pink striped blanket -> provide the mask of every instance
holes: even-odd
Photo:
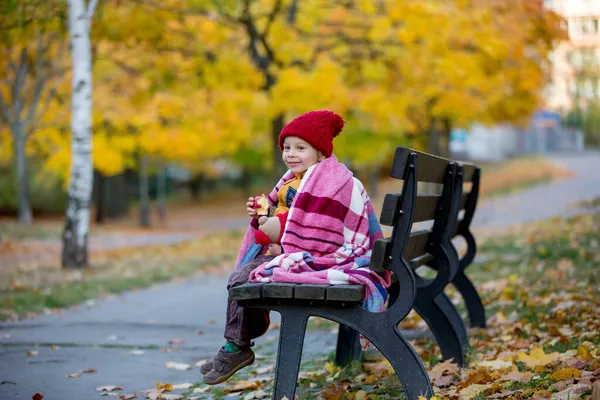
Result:
[[[382,310],[387,294],[386,288],[390,285],[390,273],[378,274],[368,269],[372,248],[375,240],[383,237],[379,223],[371,202],[361,182],[342,164],[333,155],[308,169],[300,185],[290,209],[281,242],[284,253],[267,263],[261,265],[252,272],[250,280],[254,282],[275,282],[321,284],[361,284],[365,286],[365,308],[374,312]],[[257,221],[253,218],[246,232],[238,258],[238,267],[245,264],[264,251],[261,245],[254,244],[254,233],[258,227]],[[277,201],[277,192],[284,183],[294,176],[289,170],[282,178],[268,196],[269,205],[275,205]]]

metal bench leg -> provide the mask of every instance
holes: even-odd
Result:
[[[281,312],[281,321],[274,382],[273,395],[272,400],[280,400],[286,396],[289,400],[294,399],[301,359],[308,316],[307,314],[296,309],[291,309],[285,312]]]
[[[336,351],[336,356],[335,360],[336,364],[343,366],[347,365],[356,360],[358,361],[362,360],[362,349],[358,332],[347,326],[340,323],[338,333]]]
[[[473,284],[463,271],[459,271],[455,276],[452,282],[457,289],[461,294],[465,302],[468,312],[470,324],[473,327],[477,327],[486,328],[486,319],[485,310],[481,299],[476,289]]]
[[[445,314],[448,318],[454,329],[457,334],[459,340],[464,350],[469,346],[469,341],[467,331],[461,316],[456,308],[447,295],[443,292],[436,297],[435,301]]]
[[[393,367],[404,389],[407,399],[412,400],[417,400],[420,395],[426,398],[432,397],[433,393],[428,375],[419,357],[400,332],[396,326],[394,330],[396,337],[393,337],[388,333],[384,335],[375,335],[372,340],[377,349],[383,354]],[[364,331],[367,337],[371,338],[368,331]],[[377,329],[373,326],[372,329]]]
[[[465,364],[463,349],[457,334],[449,317],[435,301],[433,298],[427,296],[428,292],[423,295],[417,295],[415,301],[414,308],[418,313],[427,323],[434,335],[440,347],[442,355],[445,360],[452,359],[461,366]]]

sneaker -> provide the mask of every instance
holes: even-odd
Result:
[[[200,373],[203,375],[205,375],[212,370],[213,366],[214,359],[212,360],[207,362],[201,365],[200,369]],[[250,343],[250,347],[253,347],[255,343],[253,341]]]
[[[213,360],[212,365],[212,369],[204,375],[203,380],[206,384],[213,385],[218,384],[227,380],[236,372],[244,367],[253,364],[255,357],[253,351],[248,347],[236,352],[225,352],[222,347]]]
[[[201,374],[204,375],[205,375],[212,370],[213,366],[213,361],[211,360],[201,365],[200,370]]]

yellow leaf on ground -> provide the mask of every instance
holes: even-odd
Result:
[[[478,366],[483,367],[490,368],[495,370],[507,368],[509,368],[514,364],[510,361],[507,361],[499,359],[495,359],[497,360],[487,361],[483,361],[477,364]]]
[[[564,368],[562,369],[557,371],[552,374],[551,377],[553,379],[558,379],[556,380],[564,379],[577,378],[581,376],[581,372],[579,369],[575,368]]]
[[[250,381],[243,380],[238,382],[233,386],[231,387],[224,388],[224,392],[229,392],[227,393],[233,392],[260,389],[262,385],[260,383],[258,380],[254,380]]]
[[[555,361],[559,358],[559,353],[555,352],[554,353],[546,354],[544,352],[541,348],[534,348],[529,355],[522,352],[518,353],[518,360],[524,362],[529,368],[533,368],[537,366],[544,366],[551,363]]]

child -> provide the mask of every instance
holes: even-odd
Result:
[[[252,241],[258,225],[252,197],[247,204],[249,214],[253,218],[247,231],[238,257],[237,268],[229,279],[227,289],[249,282],[279,282],[325,284],[365,284],[365,307],[372,311],[380,310],[385,300],[386,288],[390,283],[390,273],[379,275],[368,269],[373,242],[383,236],[371,203],[362,185],[343,164],[339,163],[333,153],[333,138],[341,132],[345,123],[340,116],[330,111],[313,111],[299,116],[284,127],[278,139],[284,163],[289,169],[269,195],[269,204],[277,207],[273,215],[288,212],[281,242],[283,253],[277,256],[267,255],[265,249]],[[212,361],[200,367],[206,384],[218,384],[228,379],[238,370],[254,362],[251,340],[265,334],[270,323],[268,310],[244,307],[231,300],[228,304],[225,332],[226,343]]]

